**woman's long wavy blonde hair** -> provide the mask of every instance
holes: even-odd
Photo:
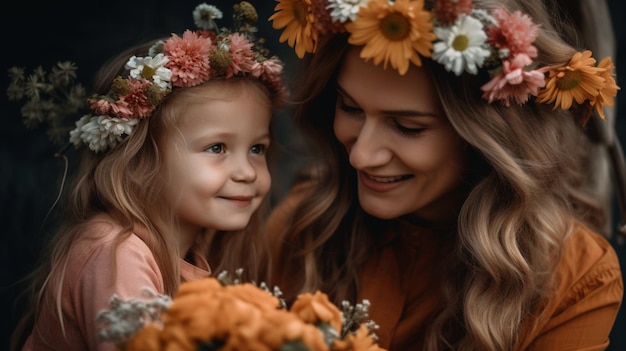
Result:
[[[85,146],[76,174],[64,200],[62,224],[51,240],[41,263],[30,277],[30,305],[13,334],[12,349],[19,350],[32,330],[36,317],[44,304],[57,311],[62,326],[61,298],[70,249],[86,230],[90,219],[99,214],[105,214],[122,227],[115,241],[119,243],[132,234],[136,225],[147,229],[147,236],[140,237],[152,252],[162,274],[166,294],[174,295],[181,281],[177,238],[170,233],[179,232],[175,204],[165,201],[170,176],[164,161],[164,146],[179,137],[177,125],[180,111],[197,90],[209,85],[216,86],[220,96],[224,94],[240,94],[242,89],[250,89],[266,97],[268,107],[278,107],[282,103],[279,99],[270,95],[269,90],[258,79],[234,77],[229,79],[215,79],[196,87],[173,90],[153,114],[136,125],[132,134],[116,147],[101,153],[94,153]],[[243,279],[256,280],[259,269],[260,253],[265,247],[263,236],[259,235],[261,222],[268,212],[268,205],[265,201],[244,230],[200,237],[196,243],[206,252],[214,275],[226,270],[233,272],[240,267],[244,269]],[[122,53],[111,60],[99,71],[94,82],[94,91],[104,94],[109,89],[111,80],[122,72],[124,65],[131,55],[144,55],[155,41],[150,41]]]
[[[453,76],[440,65],[427,63],[446,113],[452,125],[480,161],[471,163],[476,178],[458,216],[456,234],[450,237],[455,254],[446,265],[441,288],[444,298],[443,308],[435,317],[427,332],[425,350],[514,350],[524,338],[523,320],[551,290],[550,284],[561,247],[575,219],[595,229],[600,228],[604,220],[602,211],[588,191],[585,169],[588,140],[574,111],[553,111],[551,106],[528,103],[522,106],[503,107],[497,104],[489,104],[481,98],[480,86],[485,83],[480,76]],[[324,290],[338,304],[344,299],[355,301],[358,282],[358,273],[375,247],[375,237],[395,224],[370,217],[360,208],[356,194],[356,178],[343,147],[334,137],[333,124],[336,95],[335,82],[338,68],[348,46],[345,34],[322,38],[315,54],[305,58],[296,87],[296,122],[314,145],[316,166],[311,176],[316,183],[315,190],[297,206],[286,227],[277,236],[275,273],[280,284],[287,283],[286,298],[303,291]],[[566,64],[575,52],[574,48],[564,42],[549,20],[551,15],[539,0],[474,0],[475,8],[488,9],[504,6],[510,11],[520,10],[540,25],[539,36],[535,43],[539,53],[537,60],[541,66]]]

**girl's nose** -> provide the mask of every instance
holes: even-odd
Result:
[[[233,166],[232,178],[234,181],[241,182],[250,183],[255,181],[257,177],[257,173],[256,169],[247,156],[241,156],[234,159]]]

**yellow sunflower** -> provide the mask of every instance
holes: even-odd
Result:
[[[319,33],[314,29],[314,17],[311,6],[311,0],[276,0],[279,2],[275,8],[275,12],[269,19],[272,23],[273,28],[279,30],[285,28],[278,41],[283,42],[287,41],[289,46],[295,49],[296,54],[299,58],[303,57],[306,52],[311,53],[315,52],[318,40]]]
[[[604,79],[601,73],[606,70],[595,66],[595,59],[591,57],[591,51],[588,50],[575,53],[570,61],[567,65],[551,69],[544,89],[538,95],[537,101],[541,103],[555,103],[554,110],[558,107],[565,109],[569,109],[574,101],[581,105],[586,100],[593,100],[600,92],[604,87]]]
[[[385,69],[389,63],[403,75],[408,71],[410,61],[416,65],[421,67],[421,60],[419,56],[430,57],[432,52],[433,41],[437,38],[432,31],[433,25],[430,12],[424,10],[424,0],[398,0],[391,4],[388,0],[371,0],[366,7],[362,7],[357,18],[353,22],[346,24],[346,29],[351,33],[349,43],[355,45],[364,45],[360,57],[366,60],[373,59],[376,66],[383,61]]]
[[[615,78],[615,74],[613,71],[615,67],[610,57],[606,57],[598,64],[598,68],[603,69],[599,74],[604,80],[604,86],[596,97],[590,100],[590,104],[595,108],[598,114],[602,119],[606,119],[603,107],[606,106],[614,106],[613,98],[617,95],[617,91],[621,89],[616,83]]]

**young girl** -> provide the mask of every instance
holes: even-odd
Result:
[[[283,64],[276,58],[267,56],[267,51],[254,39],[252,29],[257,14],[248,2],[235,5],[235,29],[217,31],[213,20],[222,16],[218,9],[206,4],[199,5],[194,12],[195,21],[202,30],[185,32],[123,54],[101,72],[103,85],[88,102],[91,112],[80,119],[71,133],[71,143],[86,150],[69,197],[66,220],[53,240],[49,256],[35,277],[33,307],[15,336],[22,350],[107,350],[115,348],[112,343],[99,342],[96,318],[114,294],[123,299],[141,298],[145,288],[171,295],[176,292],[180,282],[206,277],[223,269],[245,268],[250,280],[255,278],[257,239],[260,210],[270,186],[267,158],[272,110],[284,99],[280,76]]]
[[[304,60],[298,79],[295,118],[304,136],[314,143],[313,166],[272,214],[267,227],[274,249],[274,283],[280,285],[287,300],[304,291],[324,290],[334,301],[370,299],[370,317],[379,324],[380,346],[393,350],[604,350],[609,343],[608,337],[623,297],[623,283],[619,263],[612,246],[597,231],[604,219],[587,181],[588,140],[582,127],[592,113],[602,117],[618,91],[610,58],[596,61],[589,51],[578,51],[564,42],[547,15],[551,13],[540,0],[466,0],[406,1],[279,0],[272,24]]]

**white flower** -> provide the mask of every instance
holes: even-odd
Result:
[[[153,44],[149,49],[148,54],[149,56],[154,57],[158,54],[164,52],[164,42],[163,40],[159,40]]]
[[[78,147],[82,144],[81,133],[82,135],[82,127],[86,124],[87,124],[91,117],[90,115],[84,115],[80,120],[76,121],[76,128],[70,131],[70,142],[74,144],[77,148]]]
[[[363,7],[367,4],[368,0],[328,0],[329,4],[326,9],[332,9],[330,16],[333,22],[337,22],[344,23],[348,21],[348,20],[353,21],[355,20],[361,7]]]
[[[484,25],[488,25],[499,26],[499,24],[497,20],[487,11],[483,9],[473,9],[471,13],[471,16],[481,21]]]
[[[70,132],[70,141],[77,146],[83,143],[88,144],[90,149],[97,153],[106,150],[115,146],[123,139],[125,135],[130,135],[134,126],[140,121],[137,119],[130,119],[105,116],[94,116],[86,115],[76,122],[76,128]]]
[[[171,78],[172,74],[171,70],[165,67],[165,63],[169,62],[169,58],[162,53],[160,53],[153,57],[148,56],[146,57],[142,57],[132,56],[126,64],[126,69],[130,70],[129,74],[132,78],[139,79],[150,79],[163,90],[171,88]]]
[[[433,59],[445,66],[446,70],[454,72],[458,77],[464,70],[472,74],[477,74],[485,59],[490,56],[490,51],[484,47],[486,42],[487,36],[483,29],[483,24],[479,20],[469,16],[460,16],[452,26],[448,27],[435,27],[434,31],[440,41],[435,43],[433,49]]]
[[[203,3],[194,8],[193,14],[194,22],[198,28],[206,30],[216,29],[218,27],[213,19],[221,19],[223,15],[221,11],[215,6]]]

